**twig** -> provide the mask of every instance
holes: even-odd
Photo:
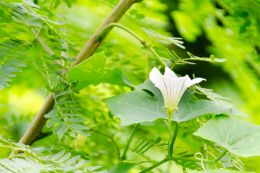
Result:
[[[214,160],[214,162],[218,162],[219,161],[226,155],[228,151],[226,149],[219,157]]]
[[[110,30],[111,27],[116,27],[123,30],[131,35],[139,41],[144,47],[146,49],[157,58],[160,63],[164,66],[166,66],[165,62],[162,59],[160,55],[158,55],[158,53],[149,45],[147,43],[144,39],[134,32],[128,28],[120,24],[116,23],[112,23],[108,25],[107,25],[103,32],[101,33],[100,34],[101,39],[105,33],[106,34],[108,30]]]
[[[53,56],[54,54],[53,50],[49,47],[39,34],[33,29],[32,30],[32,31],[35,36],[37,40],[45,51],[49,56]]]
[[[125,160],[127,155],[127,152],[129,148],[131,142],[135,133],[137,128],[139,125],[140,124],[136,124],[134,127],[128,140],[123,153],[121,157],[121,160]]]
[[[88,58],[92,55],[99,46],[109,32],[112,28],[101,38],[98,38],[98,37],[105,27],[111,23],[117,22],[126,12],[134,3],[139,2],[139,0],[121,0],[115,7],[110,14],[101,25],[87,42],[84,47],[81,51],[76,57],[77,61],[72,65],[76,65]],[[53,94],[50,94],[42,107],[39,112],[34,118],[34,119],[29,127],[25,133],[22,137],[19,142],[28,145],[32,144],[37,138],[39,135],[47,120],[44,116],[46,114],[53,108],[54,102],[53,98]]]
[[[144,170],[139,173],[144,173],[149,171],[165,163],[166,162],[167,162],[172,159],[166,158],[158,162]]]
[[[95,133],[99,134],[109,139],[110,141],[114,146],[117,153],[117,158],[120,159],[120,150],[118,145],[115,140],[113,136],[102,132],[94,129],[92,128],[88,131],[91,131]]]

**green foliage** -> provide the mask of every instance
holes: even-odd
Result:
[[[121,120],[122,125],[130,125],[135,123],[148,122],[153,121],[159,118],[167,119],[167,114],[164,108],[163,98],[162,97],[159,90],[155,88],[151,82],[148,80],[143,84],[138,86],[135,91],[129,92],[125,94],[108,99],[107,103],[114,115],[118,116]],[[194,96],[190,93],[186,93],[181,100],[177,110],[173,116],[173,120],[179,122],[184,122],[203,115],[210,114],[217,114],[238,115],[242,115],[231,105],[229,105],[224,102],[215,100],[206,100],[194,98]]]
[[[50,120],[47,123],[47,127],[53,127],[53,133],[58,135],[59,139],[63,138],[66,133],[70,135],[71,137],[75,138],[78,134],[89,135],[88,132],[89,128],[85,125],[86,119],[83,113],[83,111],[77,98],[71,89],[68,89],[56,94],[54,97],[55,101],[55,105],[54,109],[44,116]]]
[[[17,72],[18,74],[21,70],[21,68],[25,66],[25,60],[27,57],[27,56],[24,52],[20,51],[28,48],[21,42],[13,40],[6,40],[8,41],[1,42],[0,45],[0,89],[2,89],[8,86],[12,79],[13,78],[15,78]]]
[[[234,1],[236,0],[228,0],[212,1],[208,0],[196,1],[181,0],[177,9],[171,11],[172,17],[177,26],[178,31],[185,40],[193,42],[199,39],[204,34],[206,38],[212,45],[206,47],[207,52],[215,54],[216,56],[225,58],[227,61],[221,66],[232,80],[238,90],[237,94],[242,98],[245,104],[241,105],[257,120],[259,116],[255,116],[255,114],[259,114],[258,110],[259,104],[252,99],[252,94],[256,98],[260,98],[258,86],[259,87],[259,41],[260,37],[259,32],[259,11],[257,10],[260,6],[259,1],[251,0],[246,2],[242,0]]]
[[[190,173],[236,173],[241,172],[242,173],[241,171],[227,170],[211,170],[199,171],[195,171],[191,170],[193,171],[187,171]],[[243,171],[243,173],[247,173],[244,171]]]
[[[218,145],[219,145],[225,148],[232,153],[237,154],[235,155],[246,157],[255,156],[259,156],[260,154],[260,148],[259,150],[260,144],[260,137],[259,139],[260,131],[260,127],[254,124],[237,119],[233,118],[225,117],[221,117],[210,120],[200,128],[193,134],[195,135],[214,142]]]
[[[101,43],[96,52],[86,60],[75,66],[76,58],[89,38],[120,0],[77,1],[73,0],[5,0],[0,2],[0,134],[0,140],[0,172],[97,172],[130,173],[150,171],[155,172],[228,173],[258,171],[259,155],[259,126],[246,122],[251,120],[259,123],[259,69],[259,0],[244,0],[181,0],[177,1],[167,0],[145,0],[132,6]],[[197,85],[186,91],[172,117],[166,123],[167,113],[161,93],[148,79],[150,71],[154,66],[161,70],[167,65],[179,76],[186,74],[195,77],[199,76],[208,79],[199,86]],[[31,110],[39,110],[47,93],[53,93],[55,105],[46,116],[47,123],[39,137],[30,147],[5,139],[10,138],[17,142],[28,127],[36,113]],[[247,117],[239,111],[247,112],[249,120],[238,119]]]
[[[121,162],[123,163],[118,163],[115,167],[110,170],[110,173],[120,173],[118,172],[123,173],[128,173],[129,171],[134,165],[133,163]]]
[[[121,70],[117,68],[112,69],[112,68],[109,69],[106,65],[106,61],[108,57],[105,56],[104,52],[100,52],[95,54],[91,57],[71,69],[68,73],[68,80],[72,82],[77,82],[77,89],[80,89],[87,86],[88,85],[93,84],[106,83],[122,85],[124,84],[123,79],[123,75]]]
[[[0,146],[4,148],[6,147],[9,148],[14,149],[18,151],[23,151],[19,155],[14,152],[11,157],[7,158],[0,159],[0,171],[8,173],[10,172],[15,173],[23,172],[27,173],[38,172],[92,172],[100,167],[90,167],[86,168],[87,160],[82,159],[80,156],[76,155],[76,156],[69,152],[61,151],[56,153],[54,152],[50,153],[43,148],[36,148],[32,150],[27,146],[18,143],[14,143],[7,140],[1,137],[0,140]]]

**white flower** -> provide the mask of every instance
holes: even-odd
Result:
[[[166,67],[164,75],[161,74],[159,70],[155,67],[154,67],[150,73],[149,77],[150,79],[160,91],[163,97],[165,106],[166,108],[169,112],[173,112],[177,107],[180,100],[187,88],[204,80],[206,79],[201,78],[196,78],[191,80],[189,76],[187,75],[183,77],[178,77],[170,68]]]

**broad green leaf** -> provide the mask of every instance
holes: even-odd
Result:
[[[159,118],[166,118],[167,116],[164,107],[163,99],[159,90],[148,80],[143,84],[138,86],[134,91],[126,93],[119,96],[113,97],[107,100],[108,105],[113,114],[120,117],[122,125],[130,125],[135,123],[139,123],[153,121]],[[241,114],[229,105],[223,104],[223,102],[198,99],[191,94],[191,92],[186,92],[180,102],[178,108],[173,117],[173,120],[179,122],[184,122],[202,115],[209,114],[220,114],[237,115]]]
[[[107,58],[103,51],[95,54],[93,56],[74,67],[69,71],[67,76],[69,80],[73,82],[77,81],[77,88],[80,89],[90,84],[108,83],[115,84],[123,85],[124,84],[122,79],[123,75],[123,74],[121,70],[117,68],[113,69],[110,69],[105,66]]]
[[[174,120],[178,122],[184,122],[202,115],[211,114],[217,114],[236,115],[243,115],[243,114],[237,111],[233,106],[222,101],[216,101],[200,99],[193,98],[191,94],[186,92],[186,93],[181,100],[178,107],[178,111],[174,114],[173,119]]]
[[[232,153],[243,157],[260,156],[260,127],[251,123],[247,122],[231,117],[221,117],[210,120],[206,123],[193,134],[216,143],[221,146],[225,148]]]

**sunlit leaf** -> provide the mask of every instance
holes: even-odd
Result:
[[[78,82],[77,84],[77,88],[80,89],[90,84],[108,83],[115,84],[123,85],[123,74],[121,70],[116,68],[117,69],[110,69],[105,67],[106,62],[107,58],[104,52],[100,52],[93,55],[93,56],[74,67],[68,72],[68,79],[73,82]]]
[[[159,118],[167,118],[166,112],[164,108],[163,98],[162,97],[159,90],[148,80],[143,84],[138,86],[134,91],[111,98],[107,100],[108,105],[113,114],[121,119],[122,125],[130,125],[136,123],[146,122],[150,122],[155,120]],[[184,122],[202,115],[209,114],[220,114],[237,115],[241,114],[234,108],[229,105],[226,105],[221,102],[208,100],[199,99],[193,96],[190,92],[186,92],[182,98],[179,104],[178,109],[173,116],[173,120],[179,122]],[[153,93],[154,96],[148,93],[147,94],[147,90]]]
[[[227,117],[221,117],[210,120],[194,133],[194,135],[198,136],[216,143],[217,144],[225,148],[232,153],[236,154],[236,155],[245,157],[254,156],[259,156],[260,154],[260,127],[251,123],[240,120],[235,118]]]

